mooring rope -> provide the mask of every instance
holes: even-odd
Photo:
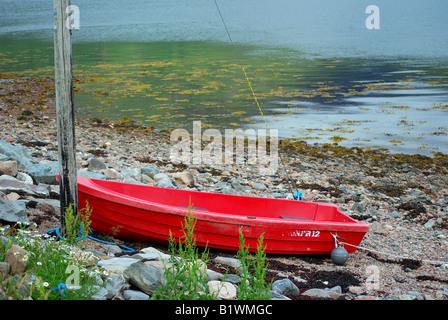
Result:
[[[244,74],[246,80],[251,91],[253,97],[261,115],[266,127],[270,137],[272,140],[272,135],[267,122],[264,115],[253,88],[250,80],[243,65],[239,55],[236,49],[226,23],[216,0],[214,2],[221,19],[227,34],[233,50],[236,57]],[[292,178],[290,177],[285,165],[281,152],[279,152],[279,156],[286,175],[290,183],[289,187],[293,197],[293,199],[297,200],[301,200],[301,194],[298,190],[296,184]],[[296,191],[295,193],[292,189],[291,183]]]
[[[417,260],[423,262],[430,263],[428,264],[447,265],[448,261],[434,260],[421,259],[409,257],[388,252],[381,251],[368,248],[360,246],[358,246],[342,241],[338,240],[341,239],[336,235],[330,232],[329,233],[334,237],[335,243],[335,247],[337,247],[341,244],[346,245],[377,254],[379,254],[391,257],[402,259]]]

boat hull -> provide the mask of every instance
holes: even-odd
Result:
[[[183,235],[182,231],[189,204],[193,207],[192,211],[196,221],[194,232],[196,239],[196,245],[228,251],[237,251],[240,246],[239,236],[241,231],[245,238],[245,243],[251,251],[257,251],[259,237],[263,235],[263,246],[266,253],[279,254],[329,254],[335,247],[335,235],[349,245],[345,247],[349,253],[354,252],[368,230],[367,224],[355,220],[345,215],[334,205],[325,203],[321,204],[301,201],[251,197],[173,189],[169,189],[78,177],[78,198],[81,209],[87,201],[92,210],[91,217],[91,229],[122,239],[137,241],[167,243],[170,234],[177,240]]]

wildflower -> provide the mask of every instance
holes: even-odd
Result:
[[[38,260],[37,265],[41,266],[42,264],[43,263],[39,261]]]
[[[25,254],[22,258],[23,261],[27,261],[28,260],[28,256],[26,255]]]
[[[106,269],[105,271],[104,269],[103,274],[103,275],[108,276],[109,274]]]
[[[49,283],[48,282],[44,282],[43,285],[45,287],[49,287]]]

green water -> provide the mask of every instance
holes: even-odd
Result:
[[[364,27],[366,3],[348,0],[338,2],[323,0],[319,2],[283,0],[279,1],[259,0],[219,2],[234,42],[234,47],[230,43],[213,2],[202,0],[193,4],[180,0],[163,2],[138,0],[129,6],[115,0],[91,2],[80,0],[71,3],[79,6],[81,14],[81,28],[73,31],[73,66],[76,115],[80,118],[93,118],[119,121],[123,118],[132,119],[143,125],[163,129],[185,128],[191,130],[193,121],[201,120],[203,128],[264,128],[265,124],[244,75],[241,64],[245,69],[270,129],[278,129],[280,137],[294,137],[313,142],[336,142],[350,146],[382,146],[398,152],[415,153],[448,152],[448,71],[447,42],[442,30],[446,30],[447,22],[443,14],[447,1],[422,2],[418,0],[390,2],[380,0],[376,3],[381,9],[381,30],[369,31]],[[0,72],[18,72],[26,76],[53,76],[52,8],[50,2],[42,0],[4,0],[0,9]]]

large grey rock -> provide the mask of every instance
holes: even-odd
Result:
[[[53,185],[59,184],[57,183],[56,176],[59,172],[59,161],[49,161],[47,162],[42,162],[38,164],[34,164],[27,167],[28,174],[34,177],[37,182],[42,183]]]
[[[131,265],[136,262],[136,259],[127,257],[118,257],[120,258],[115,258],[104,260],[98,261],[97,265],[104,268],[110,273],[122,273]]]
[[[126,280],[130,283],[137,287],[141,290],[149,295],[153,295],[156,291],[162,288],[166,285],[166,279],[164,273],[164,269],[155,267],[154,265],[146,264],[142,262],[136,262],[128,267],[123,274]]]
[[[14,160],[18,162],[18,168],[20,169],[24,169],[29,166],[33,163],[32,157],[28,154],[24,148],[20,146],[12,145],[2,140],[0,140],[0,155],[2,155],[5,157],[0,157],[0,159],[10,160]]]
[[[45,198],[49,197],[49,193],[48,189],[42,186],[38,186],[22,182],[12,177],[6,176],[4,175],[0,177],[0,191],[5,193],[9,193],[14,192],[20,195],[25,196],[31,196],[37,198]]]
[[[285,278],[287,279],[278,280],[273,282],[271,289],[274,292],[278,293],[282,295],[293,295],[297,296],[300,295],[300,291],[296,285],[289,279]]]
[[[23,202],[11,201],[5,200],[0,197],[0,220],[9,223],[16,223],[29,224],[28,216],[27,216],[25,204]]]

